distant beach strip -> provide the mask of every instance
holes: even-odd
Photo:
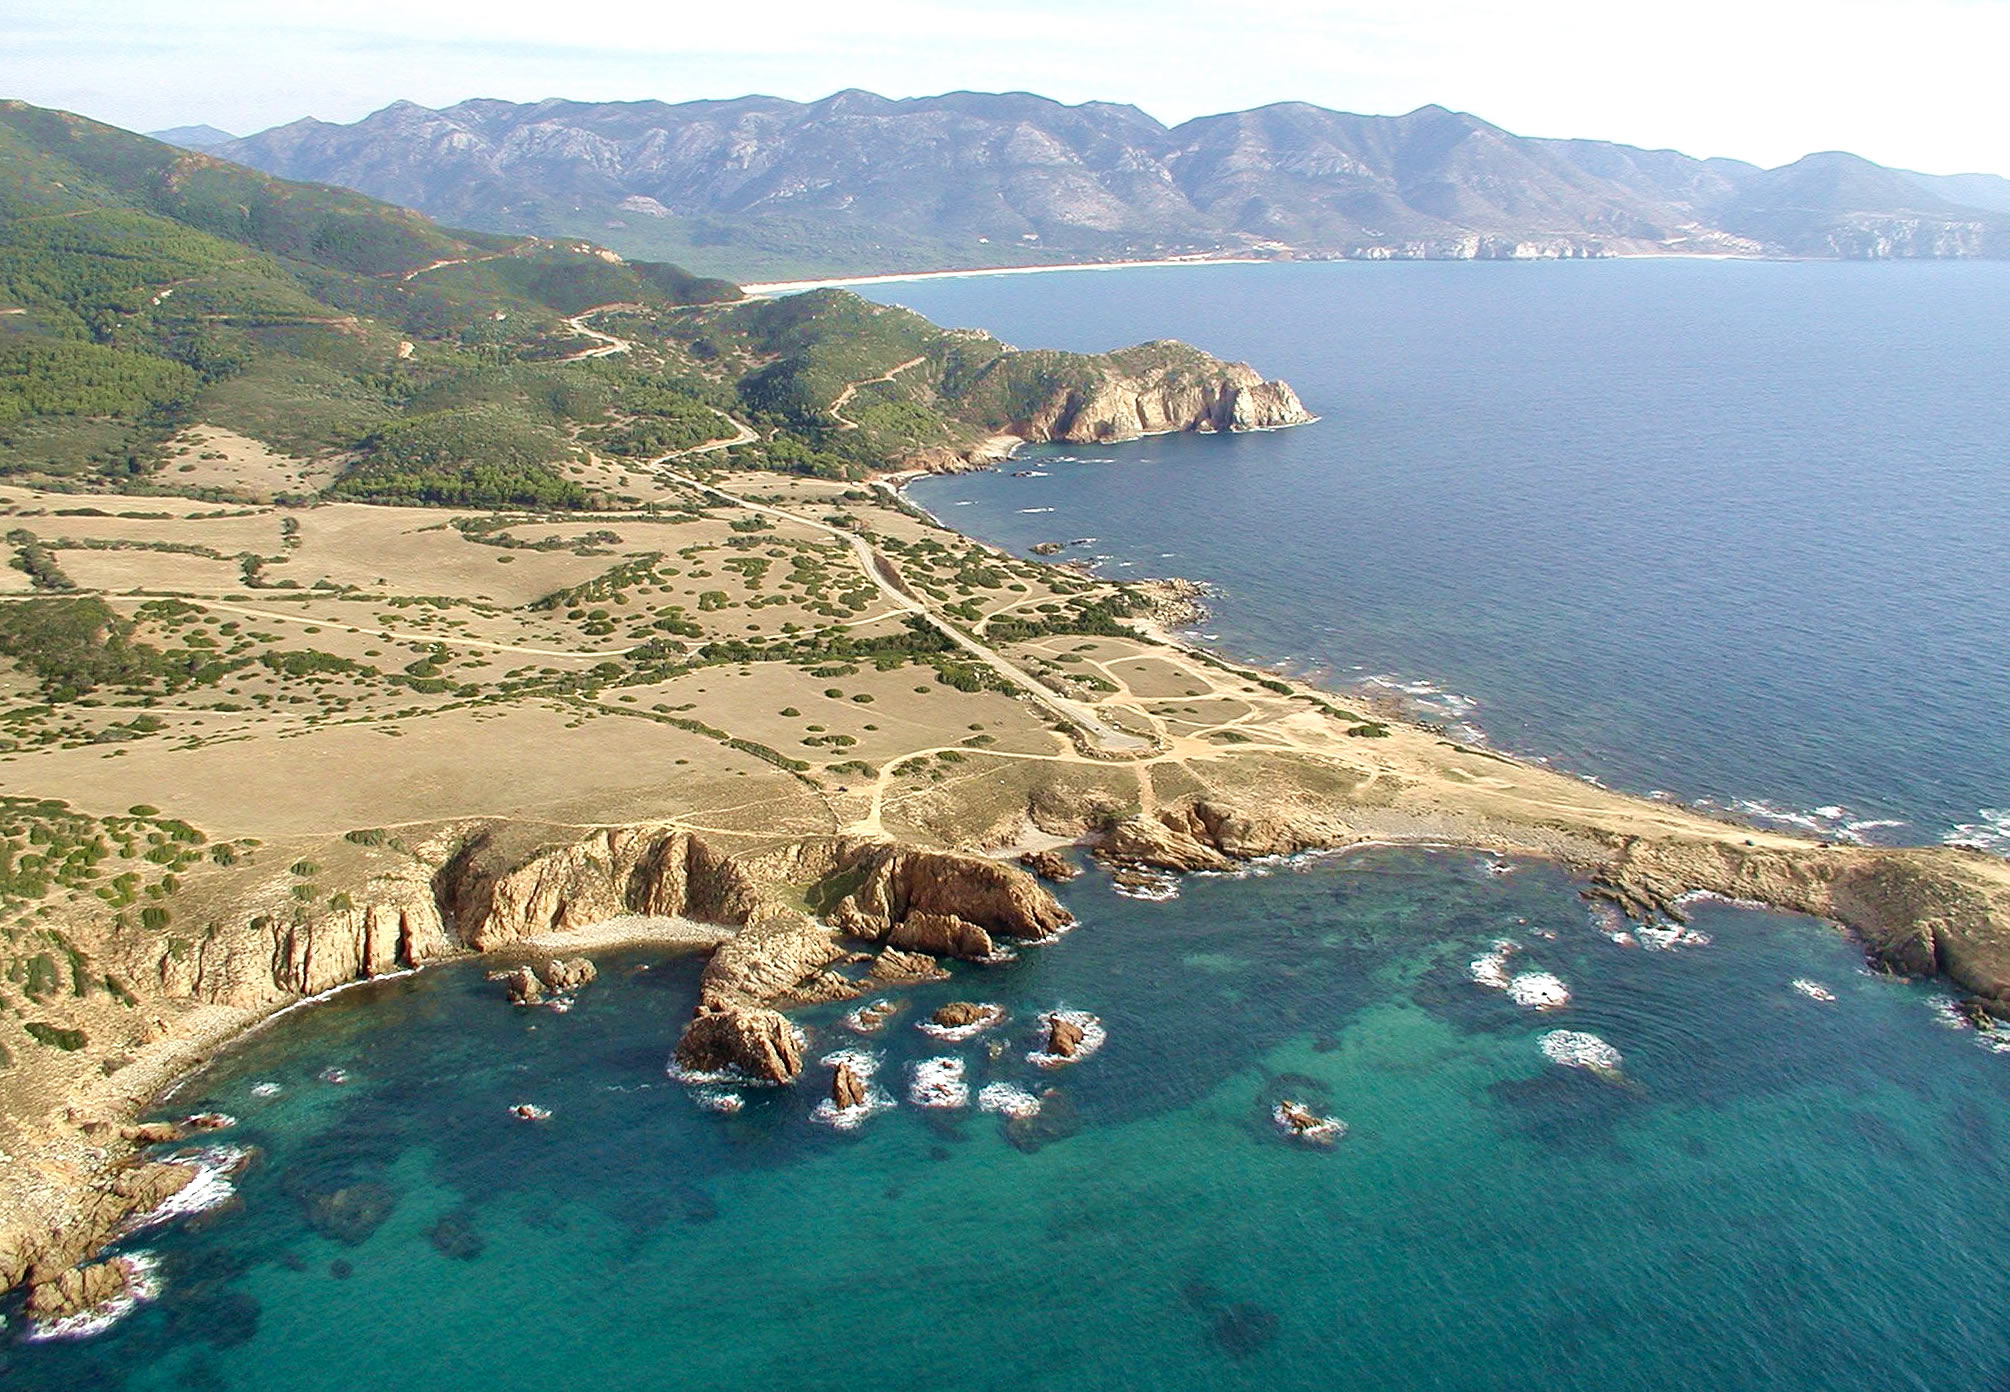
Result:
[[[1153,268],[1272,264],[1274,258],[1245,256],[1241,257],[1184,257],[1141,260],[1012,266],[984,268],[956,269],[803,280],[751,283],[740,286],[745,295],[751,298],[776,298],[821,288],[849,288],[950,279],[1070,272],[1108,271]]]

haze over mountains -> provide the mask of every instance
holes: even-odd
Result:
[[[1887,168],[1845,153],[1819,153],[1778,169],[1597,141],[1522,138],[1472,116],[1430,105],[1402,116],[1358,116],[1293,102],[1165,126],[1132,106],[1097,103],[1069,107],[1035,95],[962,93],[903,101],[850,90],[811,104],[761,97],[677,104],[468,101],[439,111],[400,101],[348,126],[307,119],[228,142],[204,132],[174,132],[182,141],[287,178],[339,184],[482,230],[590,236],[632,255],[669,256],[704,272],[748,276],[1227,252],[1351,258],[1569,257],[1659,253],[1848,258],[2010,256],[2010,181],[1990,175],[1927,176]]]

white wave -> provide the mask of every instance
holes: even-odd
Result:
[[[1508,990],[1510,983],[1510,976],[1507,970],[1508,959],[1519,950],[1519,945],[1510,939],[1500,939],[1495,942],[1487,953],[1472,960],[1469,966],[1469,976],[1477,984],[1493,990]]]
[[[1667,951],[1708,946],[1713,941],[1710,935],[1681,925],[1669,924],[1639,927],[1635,932],[1639,945],[1652,950]]]
[[[856,1105],[840,1108],[832,1097],[823,1097],[811,1114],[811,1120],[845,1131],[854,1130],[873,1114],[894,1108],[895,1100],[873,1082],[881,1062],[881,1056],[865,1050],[847,1048],[834,1051],[819,1060],[823,1065],[834,1070],[848,1065],[865,1087],[866,1101]]]
[[[691,1096],[694,1102],[705,1110],[723,1114],[735,1114],[744,1108],[744,1099],[740,1094],[720,1087],[703,1086],[693,1089]]]
[[[1151,872],[1148,877],[1135,884],[1113,884],[1113,890],[1118,896],[1145,902],[1168,902],[1180,897],[1178,877],[1169,872]]]
[[[919,1061],[910,1067],[909,1099],[915,1106],[931,1109],[955,1109],[967,1106],[969,1102],[969,1089],[966,1079],[966,1065],[960,1057],[942,1056]]]
[[[284,1090],[280,1083],[267,1081],[254,1085],[250,1090],[251,1096],[261,1099],[270,1099],[281,1095]]]
[[[1792,828],[1824,839],[1855,844],[1869,844],[1866,832],[1906,826],[1907,822],[1895,819],[1854,817],[1846,806],[1832,804],[1806,809],[1787,808],[1761,799],[1741,799],[1730,804],[1734,810],[1752,819]]]
[[[1566,1030],[1553,1030],[1540,1037],[1539,1045],[1543,1054],[1553,1062],[1562,1066],[1580,1068],[1607,1076],[1616,1076],[1621,1070],[1623,1058],[1619,1050],[1596,1035],[1586,1032]]]
[[[1805,978],[1797,978],[1790,983],[1792,990],[1810,999],[1821,1002],[1834,1002],[1837,998],[1833,990],[1818,982]]]
[[[1279,1102],[1273,1109],[1272,1116],[1275,1123],[1288,1135],[1296,1139],[1317,1144],[1331,1144],[1344,1137],[1349,1129],[1346,1122],[1334,1117],[1314,1117],[1304,1106],[1288,1101]]]
[[[1515,975],[1508,983],[1506,989],[1511,999],[1518,1005],[1540,1011],[1551,1011],[1567,1006],[1571,998],[1569,990],[1561,979],[1549,972],[1523,972]]]
[[[135,1232],[182,1217],[190,1216],[227,1204],[236,1193],[233,1177],[251,1159],[251,1151],[243,1147],[218,1145],[171,1153],[161,1158],[165,1163],[193,1165],[197,1172],[190,1181],[147,1213],[128,1220],[121,1228],[122,1233]]]
[[[1037,1115],[1041,1109],[1041,1100],[1025,1088],[1007,1082],[994,1082],[985,1085],[978,1094],[978,1105],[982,1111],[1001,1114],[1011,1119],[1024,1119]]]
[[[2000,855],[2010,855],[2010,809],[1983,808],[1978,811],[1978,821],[1958,824],[1941,838],[1944,844]]]
[[[33,1342],[88,1338],[111,1328],[140,1304],[159,1296],[158,1258],[150,1252],[143,1251],[115,1256],[109,1259],[124,1269],[125,1285],[121,1293],[91,1308],[60,1319],[31,1322],[25,1337]]]
[[[843,1017],[845,1028],[862,1035],[870,1035],[880,1032],[902,1007],[883,997],[854,1008]]]
[[[1074,1010],[1055,1010],[1041,1014],[1039,1018],[1043,1030],[1050,1030],[1054,1020],[1062,1020],[1075,1025],[1083,1031],[1083,1038],[1072,1057],[1047,1053],[1044,1048],[1031,1051],[1026,1055],[1029,1061],[1043,1068],[1057,1068],[1084,1061],[1095,1054],[1107,1040],[1107,1033],[1099,1018],[1087,1012]]]
[[[1051,513],[1057,509],[1050,507],[1039,507],[1037,508],[1027,508],[1019,509],[1018,512],[1023,515],[1027,515]]]
[[[946,1026],[935,1023],[932,1019],[917,1022],[917,1029],[935,1038],[951,1042],[962,1042],[1002,1023],[1007,1015],[1002,1005],[987,1002],[979,1004],[979,1009],[985,1013],[977,1020],[965,1026]]]
[[[318,1080],[324,1083],[337,1086],[346,1085],[351,1077],[345,1069],[335,1066],[329,1066],[320,1071],[317,1075]]]

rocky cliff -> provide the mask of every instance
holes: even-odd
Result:
[[[1059,385],[1022,420],[1014,423],[1014,433],[1031,442],[1101,443],[1183,431],[1207,432],[1260,430],[1300,424],[1313,419],[1287,382],[1265,380],[1254,369],[1242,364],[1218,364],[1215,373],[1197,373],[1189,368],[1163,367],[1140,376],[1110,374],[1086,388]]]

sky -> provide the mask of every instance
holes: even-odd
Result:
[[[762,93],[807,101],[852,86],[900,98],[956,90],[1032,90],[1063,101],[1128,101],[1166,122],[1293,99],[1361,113],[1396,114],[1432,102],[1471,112],[1523,135],[1597,138],[1779,165],[1813,151],[1839,149],[1924,172],[2010,172],[2010,130],[2002,94],[2010,85],[2010,0],[1746,0],[1734,5],[1659,7],[1573,0],[1519,6],[1488,0],[1272,0],[1260,7],[1178,0],[854,0],[771,0],[734,4],[685,0],[596,0],[587,6],[513,0],[195,0],[0,0],[0,93],[141,130],[205,122],[241,135],[305,116],[347,122],[400,98],[435,107],[469,98],[687,101]]]

